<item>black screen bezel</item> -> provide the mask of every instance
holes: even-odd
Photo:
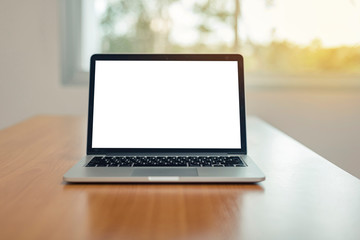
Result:
[[[87,155],[95,155],[137,153],[206,153],[210,152],[213,153],[223,153],[246,154],[247,152],[246,130],[245,113],[245,103],[244,78],[243,57],[239,54],[95,54],[91,56],[90,63],[89,101],[88,110],[87,148]],[[94,97],[95,75],[95,62],[98,60],[106,61],[121,60],[134,61],[138,60],[145,61],[219,61],[238,61],[238,81],[240,124],[240,128],[241,148],[228,148],[224,149],[204,148],[144,148],[92,148],[92,135],[93,125]]]

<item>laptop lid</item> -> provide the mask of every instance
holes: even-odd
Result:
[[[91,57],[90,66],[90,81],[87,142],[87,154],[92,155],[130,153],[219,153],[232,153],[247,154],[246,137],[243,60],[239,54],[96,54]]]

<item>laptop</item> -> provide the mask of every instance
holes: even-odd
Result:
[[[265,179],[264,174],[247,154],[245,102],[244,95],[244,72],[242,56],[237,54],[96,54],[91,57],[90,66],[89,103],[87,137],[87,154],[63,176],[64,181],[69,182],[258,182]]]

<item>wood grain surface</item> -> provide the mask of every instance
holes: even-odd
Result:
[[[0,131],[0,239],[190,239],[360,239],[360,181],[327,161],[291,138],[256,118],[250,118],[248,122],[248,139],[250,155],[265,173],[267,180],[259,184],[67,184],[62,181],[62,175],[85,154],[86,119],[81,117],[59,116],[38,116],[12,127]]]

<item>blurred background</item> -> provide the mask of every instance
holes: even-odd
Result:
[[[247,102],[247,114],[260,117],[348,172],[360,178],[360,162],[357,151],[360,139],[360,0],[152,0],[9,0],[0,0],[0,130],[33,116],[41,114],[68,114],[86,116],[87,110],[89,57],[94,53],[241,53],[245,60],[245,75]]]

